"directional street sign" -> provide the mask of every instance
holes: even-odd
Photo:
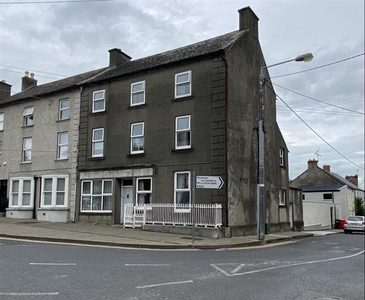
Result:
[[[216,189],[221,189],[224,183],[224,182],[220,176],[196,176],[196,188]]]

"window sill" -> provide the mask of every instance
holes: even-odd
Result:
[[[192,95],[189,95],[180,97],[177,98],[173,98],[172,101],[175,102],[189,100],[193,99],[195,97]]]
[[[137,109],[139,108],[143,108],[147,106],[147,104],[145,103],[141,103],[143,104],[133,105],[129,106],[128,109],[129,110]]]
[[[88,160],[104,160],[105,158],[105,156],[100,156],[96,157],[88,157]]]
[[[64,162],[68,161],[68,158],[64,159],[56,159],[53,161],[58,162]]]
[[[22,128],[30,128],[34,127],[34,125],[23,125]]]
[[[94,214],[103,215],[112,215],[112,211],[102,212],[104,211],[82,211],[78,214],[81,215],[96,215]]]
[[[67,211],[71,210],[67,207],[53,206],[44,206],[37,209],[39,211]]]
[[[63,122],[70,121],[70,118],[66,118],[68,119],[60,119],[56,120],[56,123]]]
[[[280,165],[280,168],[286,168],[286,166],[284,165]]]
[[[286,204],[279,204],[279,208],[286,208],[287,207]]]
[[[193,152],[194,148],[187,148],[185,149],[172,149],[171,152],[174,153],[186,153]]]
[[[90,114],[95,115],[105,115],[106,114],[106,110],[104,110],[102,111],[93,112]]]
[[[133,154],[129,154],[126,156],[130,158],[137,157],[144,157],[146,155],[145,151],[144,153],[137,153]]]
[[[23,165],[24,163],[24,165],[33,163],[31,161],[29,162],[22,162],[19,164]]]

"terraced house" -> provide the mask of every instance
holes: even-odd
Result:
[[[82,83],[79,154],[78,159],[80,201],[77,216],[80,221],[123,223],[124,204],[131,203],[135,205],[154,204],[171,204],[175,213],[191,213],[190,208],[183,205],[192,203],[193,190],[192,175],[221,176],[226,183],[221,190],[198,189],[194,190],[196,203],[203,204],[218,204],[222,207],[221,216],[226,235],[253,234],[256,229],[256,197],[258,148],[257,129],[259,106],[259,71],[265,64],[258,37],[258,19],[249,7],[239,10],[239,30],[191,45],[132,61],[130,56],[118,49],[111,49],[109,69]],[[276,122],[275,96],[267,91],[265,110],[266,149],[265,172],[267,207],[267,217],[272,230],[288,229],[290,225],[289,215],[287,149]]]
[[[26,73],[22,80],[22,91],[10,97],[10,84],[7,90],[7,94],[3,94],[0,103],[0,118],[1,122],[0,141],[0,172],[1,194],[7,196],[6,205],[2,207],[6,212],[6,217],[24,219],[34,218],[41,221],[64,222],[75,220],[75,198],[78,134],[79,118],[80,88],[77,83],[101,71],[98,70],[38,86],[33,74]]]

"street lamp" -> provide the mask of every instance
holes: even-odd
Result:
[[[260,94],[258,132],[258,159],[257,182],[257,234],[258,240],[260,240],[262,244],[265,244],[265,225],[266,221],[265,192],[264,165],[264,122],[265,86],[265,79],[263,73],[264,69],[294,61],[297,62],[310,62],[313,58],[313,53],[305,53],[307,54],[300,55],[295,58],[267,66],[261,67],[260,72]]]

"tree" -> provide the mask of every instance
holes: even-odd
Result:
[[[355,215],[358,215],[365,216],[365,206],[362,198],[358,197],[356,197],[355,200]]]

